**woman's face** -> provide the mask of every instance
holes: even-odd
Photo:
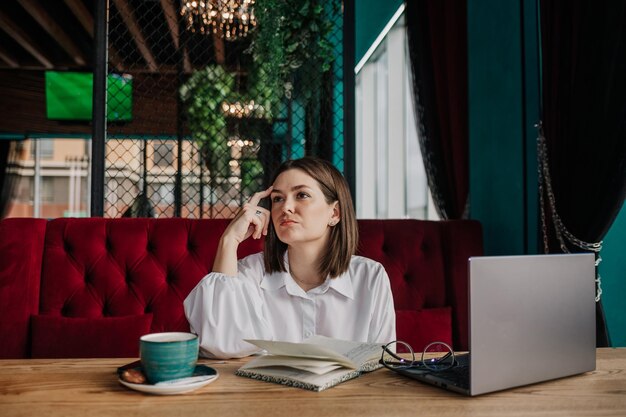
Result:
[[[291,169],[281,173],[275,180],[271,194],[271,215],[274,227],[279,239],[286,244],[291,246],[303,243],[317,243],[323,246],[326,242],[329,232],[329,223],[337,223],[339,219],[339,209],[337,201],[328,205],[317,181],[306,173],[298,169]]]

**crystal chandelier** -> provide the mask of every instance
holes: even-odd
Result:
[[[264,118],[267,112],[265,108],[251,99],[248,103],[238,101],[230,103],[226,102],[222,102],[221,106],[223,114],[226,116],[239,118],[240,119],[245,117],[248,118]]]
[[[233,40],[244,37],[248,34],[248,28],[256,26],[256,20],[253,7],[255,0],[211,0],[199,1],[184,1],[181,10],[181,14],[185,20],[187,29],[194,33],[209,34],[219,34],[227,40]]]

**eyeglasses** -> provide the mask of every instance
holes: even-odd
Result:
[[[392,370],[406,369],[411,368],[421,368],[425,371],[433,371],[437,372],[449,369],[456,364],[455,354],[451,346],[444,342],[436,341],[427,345],[422,352],[420,360],[416,360],[415,354],[412,348],[408,343],[401,341],[393,341],[382,347],[383,351],[379,362],[385,367]],[[400,356],[397,352],[405,350],[407,354]]]

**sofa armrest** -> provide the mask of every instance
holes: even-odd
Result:
[[[0,221],[0,305],[2,309],[0,316],[0,334],[2,338],[0,345],[0,358],[4,359],[13,358],[24,358],[30,355],[29,327],[30,317],[38,312],[39,304],[40,277],[42,266],[42,259],[46,220],[40,219],[13,218]]]

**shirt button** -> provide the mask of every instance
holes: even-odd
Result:
[[[307,338],[311,336],[313,334],[309,331],[305,332],[305,337],[307,337]]]

